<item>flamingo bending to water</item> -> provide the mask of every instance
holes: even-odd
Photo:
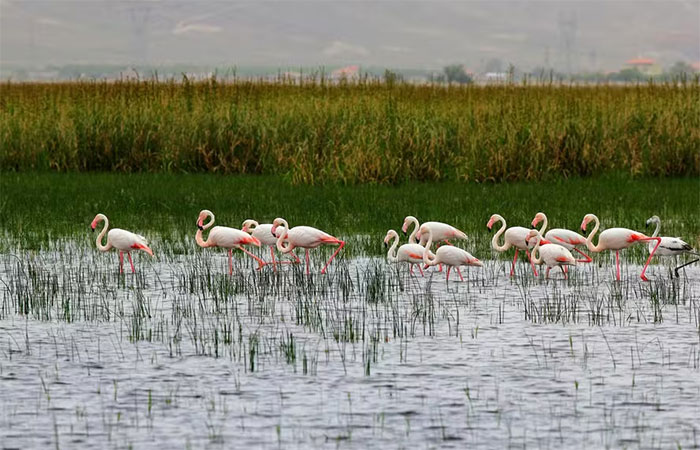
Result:
[[[413,265],[418,264],[419,272],[423,275],[423,271],[420,265],[423,261],[424,247],[416,243],[410,243],[404,244],[397,248],[399,241],[399,236],[397,232],[393,230],[388,230],[384,240],[384,245],[387,246],[393,239],[393,243],[389,249],[387,255],[387,259],[390,263],[403,262],[408,262],[410,273],[413,274]],[[434,256],[431,252],[430,257]]]
[[[525,251],[527,257],[531,265],[534,275],[538,276],[535,266],[530,256],[529,249],[527,245],[527,235],[531,230],[520,226],[507,228],[506,220],[498,214],[493,214],[490,218],[487,224],[487,228],[491,230],[494,224],[499,221],[502,222],[502,226],[493,237],[491,243],[494,250],[501,252],[505,252],[511,247],[515,247],[515,253],[510,273],[511,278],[513,276],[519,250]],[[499,236],[505,232],[504,241],[504,245],[498,245]]]
[[[458,229],[448,224],[440,222],[430,221],[422,224],[431,228],[434,234],[434,242],[439,242],[444,241],[448,243],[450,239],[467,239],[467,235]],[[410,225],[414,225],[413,231],[409,237],[409,243],[418,243],[424,247],[428,239],[425,234],[421,234],[420,230],[422,227],[414,216],[406,216],[402,228],[403,233],[406,234]]]
[[[240,230],[228,227],[218,226],[212,228],[206,241],[203,240],[202,233],[214,224],[215,218],[214,214],[208,210],[202,210],[198,217],[197,224],[198,230],[196,234],[196,243],[202,248],[215,247],[228,248],[229,270],[229,275],[233,273],[232,254],[233,249],[239,249],[253,258],[259,263],[259,268],[264,267],[264,261],[243,247],[243,245],[254,245],[259,247],[261,245],[258,239]],[[205,225],[204,220],[208,218],[210,219]]]
[[[556,267],[560,267],[566,280],[567,276],[565,267],[571,265],[576,265],[576,261],[568,249],[561,245],[550,242],[545,245],[541,245],[544,241],[539,230],[534,229],[529,232],[526,238],[526,244],[532,238],[536,238],[536,243],[531,253],[531,257],[533,262],[538,265],[543,263],[547,266],[546,275],[547,279],[551,268]]]
[[[619,250],[627,248],[637,243],[652,241],[656,241],[656,246],[652,249],[640,275],[640,278],[645,281],[649,281],[645,273],[650,262],[661,242],[661,238],[657,237],[649,237],[639,232],[624,228],[612,228],[602,231],[598,239],[598,244],[594,245],[592,241],[600,226],[600,220],[593,214],[587,214],[584,218],[580,228],[585,231],[589,222],[593,221],[596,224],[586,239],[586,244],[589,251],[598,253],[607,250],[615,250],[616,254],[616,280],[620,280]]]
[[[661,241],[656,252],[656,256],[672,256],[676,258],[676,265],[677,263],[677,257],[685,253],[689,253],[695,256],[700,256],[690,245],[681,239],[676,237],[661,237]],[[657,225],[651,237],[657,237],[660,230],[660,220],[658,216],[654,215],[645,222],[647,227],[652,224]],[[684,267],[700,260],[700,259],[695,259],[675,268],[675,273],[678,278],[679,275],[678,270]],[[649,241],[649,252],[653,251],[654,244]]]
[[[562,246],[571,251],[575,251],[583,256],[586,259],[580,259],[576,262],[589,263],[593,260],[590,256],[584,253],[576,247],[586,245],[586,238],[578,233],[567,229],[551,229],[545,233],[548,225],[548,220],[546,215],[542,212],[538,212],[531,223],[532,227],[536,227],[540,221],[544,222],[539,230],[541,236],[543,236],[545,240]],[[544,245],[545,241],[541,243]]]
[[[261,244],[269,247],[270,249],[272,264],[275,271],[277,270],[277,264],[291,263],[293,261],[280,261],[279,263],[275,260],[274,249],[279,235],[284,232],[285,228],[281,227],[278,227],[275,234],[272,233],[273,224],[259,224],[256,220],[248,219],[243,222],[241,231],[248,233],[259,240]],[[296,263],[300,262],[299,258],[293,253],[291,253],[294,258]],[[271,263],[265,263],[266,265]]]
[[[428,266],[433,266],[439,264],[443,264],[447,265],[446,278],[446,282],[448,282],[451,268],[455,268],[460,277],[461,281],[464,281],[461,273],[459,269],[460,266],[483,266],[482,262],[463,249],[449,245],[442,246],[437,249],[433,256],[429,250],[433,242],[433,231],[431,227],[425,227],[422,232],[427,236],[426,246],[423,251],[423,262]]]
[[[345,242],[318,229],[307,226],[297,226],[290,229],[286,220],[282,218],[275,218],[271,231],[274,235],[279,226],[284,226],[286,232],[279,235],[276,243],[277,249],[283,253],[290,253],[295,247],[305,248],[306,273],[309,274],[309,249],[318,247],[322,245],[340,245],[326,263],[320,273],[325,274],[327,267],[345,245]]]
[[[147,240],[142,236],[122,229],[114,228],[107,232],[109,225],[108,218],[103,214],[99,213],[94,218],[91,224],[91,228],[94,232],[98,223],[104,222],[104,227],[97,237],[96,242],[97,249],[103,252],[109,251],[113,247],[119,250],[119,267],[120,273],[123,273],[123,259],[124,253],[126,253],[132,269],[132,273],[136,273],[130,253],[133,250],[143,250],[151,256],[153,256],[153,252],[148,246]],[[107,234],[107,241],[105,245],[102,245],[102,241],[105,234]]]

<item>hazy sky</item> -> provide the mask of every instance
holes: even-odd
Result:
[[[278,66],[356,64],[403,68],[437,68],[456,61],[477,70],[493,57],[526,69],[546,64],[565,69],[567,53],[572,69],[617,70],[631,57],[652,57],[667,65],[679,60],[700,61],[700,0],[632,1],[272,1],[147,0],[134,1],[0,0],[0,65],[35,65],[76,63],[159,64],[175,63]]]

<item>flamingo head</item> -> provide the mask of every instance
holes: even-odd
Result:
[[[97,224],[103,221],[104,221],[104,216],[101,214],[97,214],[94,218],[91,223],[91,227],[92,231],[95,231]]]
[[[407,216],[404,220],[403,224],[401,229],[404,234],[404,236],[407,232],[410,222],[410,220],[411,216]]]
[[[197,227],[201,230],[203,230],[204,221],[207,217],[211,217],[213,221],[214,216],[212,212],[208,210],[202,210],[199,214],[197,222]]]
[[[499,220],[497,215],[495,214],[491,216],[487,224],[487,228],[490,230],[491,230],[495,222],[496,222]]]
[[[587,225],[593,220],[594,216],[593,214],[587,214],[584,218],[582,222],[581,227],[582,231],[586,231]]]
[[[245,232],[250,232],[252,231],[259,225],[257,221],[250,219],[248,219],[243,222],[241,230]]]
[[[271,229],[271,233],[275,236],[278,237],[276,233],[278,227],[282,225],[284,225],[284,219],[280,218],[276,218],[273,222],[273,225]]]
[[[538,212],[534,218],[531,224],[533,227],[537,226],[537,224],[544,220],[544,214],[540,212]]]
[[[540,240],[540,235],[538,230],[530,230],[526,237],[525,242],[526,246],[531,247],[537,244],[538,240]]]
[[[386,235],[383,241],[385,248],[394,237],[399,235],[393,230],[388,230]]]
[[[646,220],[646,225],[647,227],[653,223],[659,223],[660,221],[659,217],[655,215]]]

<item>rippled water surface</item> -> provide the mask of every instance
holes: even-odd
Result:
[[[700,439],[700,268],[690,265],[680,279],[670,279],[668,266],[651,266],[651,283],[639,282],[640,266],[625,264],[622,283],[612,281],[614,267],[607,263],[575,267],[568,282],[557,272],[553,280],[535,279],[522,261],[513,280],[508,279],[509,261],[489,261],[483,269],[462,269],[466,281],[445,283],[444,273],[430,271],[425,278],[409,276],[406,267],[388,265],[381,259],[342,260],[325,276],[306,276],[298,266],[286,266],[275,274],[270,266],[259,272],[244,258],[237,257],[234,275],[228,277],[223,252],[188,249],[151,258],[136,256],[137,275],[116,273],[116,253],[100,254],[82,245],[68,242],[62,251],[18,252],[0,255],[0,448],[218,448],[249,447],[410,448],[520,447],[555,448],[627,447],[638,448],[699,448]]]

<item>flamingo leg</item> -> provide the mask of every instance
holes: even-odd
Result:
[[[276,273],[277,270],[276,263],[274,253],[274,247],[272,246],[270,246],[271,257],[272,261],[273,269]]]
[[[550,278],[549,277],[550,269],[552,268],[548,267],[547,266],[546,275],[546,279]]]
[[[567,274],[568,272],[568,266],[561,266],[564,273]]]
[[[414,267],[413,263],[409,263],[409,271],[412,276],[414,274],[413,269],[413,265]]]
[[[121,250],[119,253],[119,261],[120,259],[119,268],[119,272],[120,274],[123,273],[123,253]]]
[[[306,272],[307,276],[308,275],[310,274],[309,263],[309,251],[308,247],[305,251]]]
[[[449,278],[451,267],[452,266],[448,266],[447,268],[446,275],[446,282],[449,282]]]
[[[340,245],[329,259],[324,267],[321,272],[324,275],[328,266],[331,262],[336,256],[343,247],[344,247],[345,243],[344,241],[339,241],[340,243]]]
[[[559,266],[561,267],[564,274],[564,277],[566,281],[568,278],[567,272],[569,271],[566,270],[567,266]]]
[[[420,272],[421,276],[424,276],[423,270],[420,265],[419,263],[418,265],[417,265]]]
[[[228,250],[229,268],[229,275],[232,275],[232,268],[233,270],[232,263],[232,250],[230,247]]]
[[[301,261],[299,257],[294,253],[292,251],[291,255],[293,256],[294,260],[294,262],[298,264],[302,262]]]
[[[442,264],[438,264],[438,272],[442,272],[443,269]]]
[[[517,256],[519,251],[520,250],[516,248],[515,251],[515,253],[512,264],[510,275],[512,277],[514,273],[516,261],[517,261]]]
[[[619,254],[619,250],[617,250],[616,253],[616,277],[617,281],[620,281],[620,271]]]
[[[576,248],[572,249],[585,257],[587,259],[580,260],[582,259],[576,260],[577,262],[588,263],[592,262],[592,258],[588,255],[580,250]]]
[[[258,269],[262,268],[265,264],[265,262],[261,259],[252,253],[241,246],[240,245],[236,247],[239,249],[250,256],[257,261],[259,265]]]
[[[649,281],[647,277],[646,278],[645,273],[652,258],[655,252],[659,246],[661,242],[661,238],[659,237],[651,237],[653,238],[649,238],[641,239],[648,241],[652,240],[656,240],[657,242],[653,250],[651,251],[640,276],[641,279],[645,281]]]
[[[529,252],[530,251],[526,250],[525,249],[526,255],[531,265],[533,272],[534,276],[537,277],[538,275],[537,271],[535,267]]]
[[[135,273],[135,270],[133,262],[131,256],[130,252],[127,252],[127,256],[131,266],[132,273]]]
[[[455,269],[457,272],[459,276],[461,281],[463,282],[464,280],[460,270],[459,267],[456,267]]]

